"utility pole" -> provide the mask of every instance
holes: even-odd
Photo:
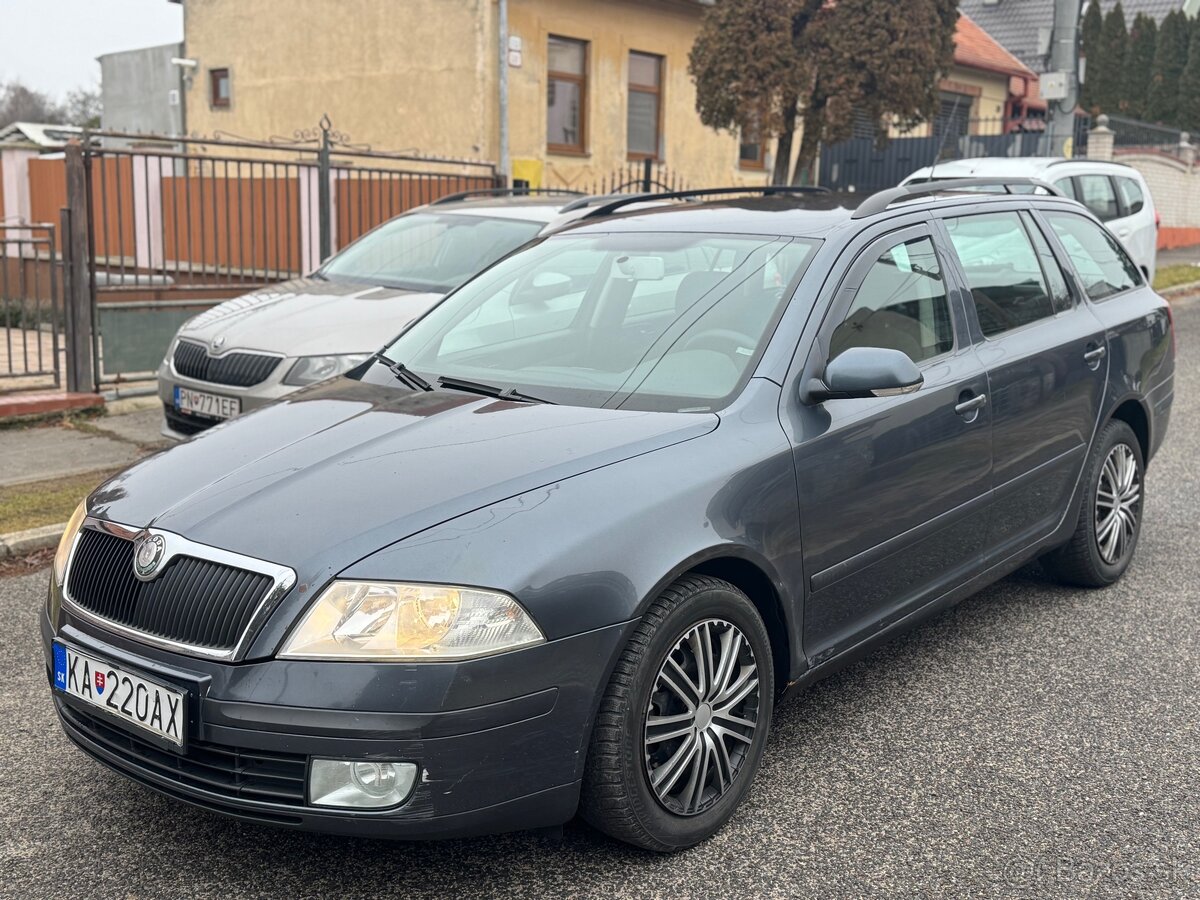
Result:
[[[1051,53],[1051,71],[1041,75],[1042,96],[1049,102],[1045,154],[1053,156],[1067,155],[1072,148],[1075,129],[1075,111],[1079,95],[1079,56],[1078,39],[1082,4],[1081,0],[1055,0]]]
[[[509,94],[508,82],[509,54],[508,15],[508,0],[499,0],[498,17],[499,46],[498,51],[498,103],[499,133],[498,137],[499,149],[499,172],[505,187],[510,184],[509,127],[508,120]]]

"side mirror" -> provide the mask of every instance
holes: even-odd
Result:
[[[806,392],[809,402],[817,403],[832,399],[855,399],[891,396],[914,392],[923,385],[923,377],[914,362],[903,352],[892,349],[868,347],[852,347],[844,351],[827,364],[823,379],[810,379]]]

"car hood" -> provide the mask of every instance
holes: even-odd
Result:
[[[345,354],[375,351],[391,340],[411,321],[441,299],[443,295],[376,286],[308,278],[274,285],[224,302],[188,321],[180,331],[180,336],[209,345],[220,339],[220,352],[243,349],[280,353],[288,357]]]
[[[158,527],[207,544],[293,567],[302,584],[317,584],[367,555],[408,536],[471,511],[587,471],[706,434],[719,424],[717,415],[633,411],[517,403],[451,391],[413,392],[400,386],[370,385],[343,376],[206,431],[192,440],[145,459],[100,486],[89,499],[89,513],[126,525]]]

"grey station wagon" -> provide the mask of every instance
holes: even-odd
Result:
[[[577,814],[614,837],[661,852],[690,847],[721,828],[753,786],[776,701],[1035,558],[1067,584],[1102,588],[1129,567],[1141,527],[1147,467],[1167,431],[1175,358],[1170,311],[1104,226],[1073,200],[986,180],[896,188],[863,200],[795,189],[729,189],[661,196],[656,208],[629,209],[640,197],[595,204],[578,220],[506,257],[467,282],[363,364],[136,464],[95,491],[75,514],[57,555],[41,629],[52,698],[67,737],[106,766],[172,797],[244,820],[347,834],[424,838],[559,825]]]

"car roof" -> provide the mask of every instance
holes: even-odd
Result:
[[[1119,166],[1124,169],[1132,168],[1118,162],[1081,158],[1047,157],[981,157],[938,162],[932,173],[939,179],[961,177],[991,176],[1000,177],[1046,177],[1052,168],[1065,165],[1093,165],[1099,167]],[[915,171],[905,179],[906,182],[914,178],[928,178],[932,169],[927,166]]]

